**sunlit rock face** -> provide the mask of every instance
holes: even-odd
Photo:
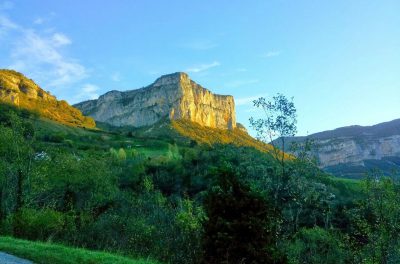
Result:
[[[224,95],[216,95],[191,80],[187,74],[183,73],[173,73],[159,78],[152,84],[144,88],[124,92],[116,91],[111,91],[101,96],[96,100],[87,101],[74,105],[86,115],[92,116],[95,120],[118,126],[128,125],[138,127],[151,125],[166,117],[172,120],[179,119],[185,119],[208,127],[224,129],[232,129],[236,128],[235,106],[233,97]]]
[[[50,102],[54,102],[58,100],[53,96],[43,90],[35,83],[21,74],[17,72],[10,70],[0,70],[0,99],[1,101],[13,104],[19,106],[22,104],[24,99],[31,100],[38,100]]]
[[[90,128],[95,128],[95,124],[94,119],[83,116],[79,110],[70,106],[67,102],[62,100],[60,101],[56,99],[56,97],[45,91],[41,88],[32,80],[20,73],[12,70],[0,69],[0,102],[14,105],[18,107],[37,112],[41,116],[66,125]]]

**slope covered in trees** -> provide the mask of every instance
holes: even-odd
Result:
[[[10,108],[0,113],[0,234],[33,240],[58,242],[67,245],[116,252],[132,257],[153,258],[165,263],[395,263],[398,259],[398,202],[400,198],[400,189],[397,181],[374,175],[363,182],[335,179],[323,173],[303,155],[296,159],[285,159],[285,168],[271,155],[253,148],[227,144],[194,144],[188,140],[174,140],[170,137],[139,137],[136,131],[94,131],[60,125],[49,121],[39,120],[28,112]]]

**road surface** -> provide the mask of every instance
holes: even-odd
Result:
[[[3,264],[33,264],[33,262],[16,257],[2,252],[0,252],[0,263]]]

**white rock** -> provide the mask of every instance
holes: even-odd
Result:
[[[236,121],[234,97],[227,95],[216,95],[192,81],[186,73],[175,73],[160,77],[151,85],[140,89],[122,92],[118,91],[111,91],[101,96],[96,100],[87,101],[74,105],[86,115],[92,116],[95,120],[111,124],[117,126],[129,125],[137,127],[151,125],[165,118],[173,120],[178,119],[186,119],[201,125],[215,128],[228,129],[236,128]]]

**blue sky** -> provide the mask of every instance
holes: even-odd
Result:
[[[216,93],[234,95],[236,100],[238,121],[248,125],[248,117],[259,115],[251,105],[252,99],[262,96],[271,96],[279,92],[294,98],[298,111],[298,127],[300,135],[353,124],[368,125],[400,118],[400,0],[374,0],[269,0],[252,1],[224,0],[182,1],[118,0],[112,1],[36,0],[0,1],[0,68],[12,68],[22,72],[58,97],[72,103],[96,97],[112,89],[123,90],[139,88],[147,85],[163,74],[179,71],[186,71],[192,79]]]

